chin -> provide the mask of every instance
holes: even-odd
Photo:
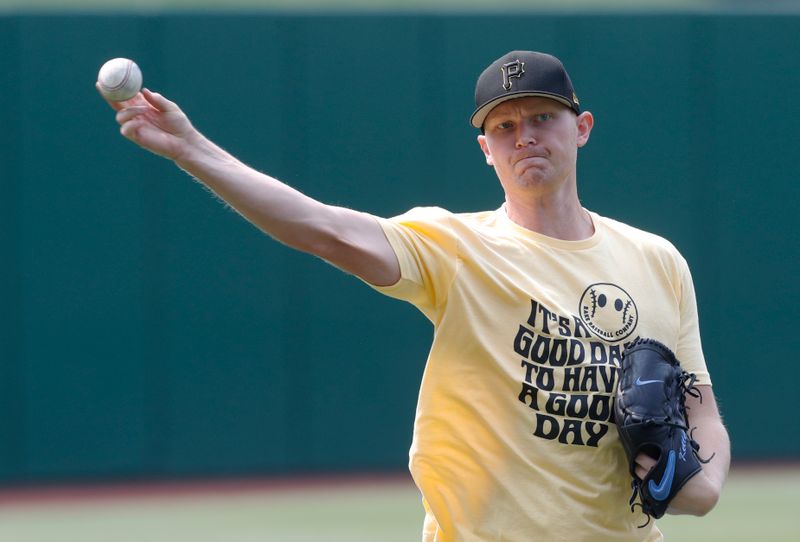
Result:
[[[541,171],[537,172],[528,171],[525,175],[520,176],[515,179],[515,185],[522,187],[541,187],[553,184],[552,178]]]

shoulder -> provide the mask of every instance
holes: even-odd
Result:
[[[440,207],[415,207],[402,214],[385,220],[397,226],[413,229],[429,229],[446,230],[454,232],[463,232],[469,230],[478,230],[491,227],[496,220],[496,211],[464,212],[456,213]]]
[[[440,207],[432,206],[419,206],[410,209],[402,214],[389,218],[389,220],[400,223],[404,222],[422,220],[442,220],[454,215],[451,211]]]
[[[613,219],[592,213],[593,218],[599,222],[605,230],[607,236],[611,242],[621,249],[630,250],[651,261],[658,261],[662,266],[678,270],[688,270],[688,265],[685,259],[676,246],[663,236],[647,231]]]
[[[661,252],[671,255],[675,257],[680,257],[680,253],[673,243],[664,237],[659,235],[633,226],[620,221],[592,213],[593,217],[600,222],[610,236],[618,242],[630,244],[636,248],[642,250]]]
[[[422,221],[449,221],[467,224],[473,223],[478,224],[485,222],[490,219],[496,213],[493,211],[469,212],[455,213],[442,207],[432,206],[419,206],[411,209],[402,214],[388,219],[395,222]]]

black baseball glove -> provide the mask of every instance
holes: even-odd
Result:
[[[696,375],[685,372],[671,350],[656,340],[639,338],[629,345],[624,352],[614,409],[617,428],[628,459],[633,491],[630,502],[632,512],[638,505],[648,517],[646,525],[652,517],[659,518],[664,515],[671,500],[691,477],[701,470],[701,463],[708,462],[698,455],[699,445],[692,439],[686,414],[685,399],[687,394],[702,400],[699,390],[694,386]],[[658,462],[642,480],[637,477],[635,459],[641,453],[647,454]],[[638,494],[641,503],[635,503]]]

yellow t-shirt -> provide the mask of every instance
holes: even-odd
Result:
[[[583,241],[563,241],[538,234],[512,223],[503,210],[458,215],[438,208],[416,208],[401,216],[379,221],[399,260],[402,278],[392,286],[375,288],[387,295],[412,302],[436,327],[421,385],[410,455],[410,471],[421,492],[426,512],[423,540],[427,542],[636,541],[662,539],[653,521],[643,529],[644,516],[629,509],[630,481],[626,459],[613,422],[612,396],[624,345],[639,336],[657,339],[673,349],[685,369],[696,374],[700,383],[710,384],[701,348],[694,291],[687,264],[674,247],[664,239],[592,213],[595,235]]]

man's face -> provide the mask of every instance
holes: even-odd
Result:
[[[552,99],[537,97],[524,97],[503,102],[490,112],[484,123],[485,134],[477,138],[489,165],[493,166],[507,194],[522,191],[527,193],[546,194],[575,180],[577,149],[587,143],[593,122],[591,114],[587,112],[577,115],[569,108]]]

